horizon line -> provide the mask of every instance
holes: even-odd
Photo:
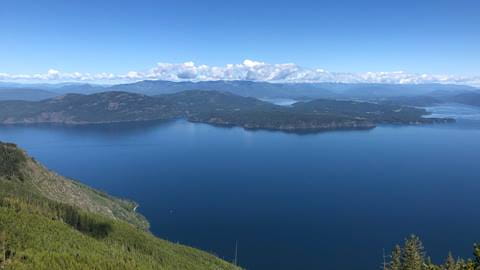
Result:
[[[312,84],[310,85],[319,84],[355,85],[388,85],[411,86],[425,86],[429,85],[456,86],[462,86],[474,88],[480,90],[480,85],[477,86],[473,85],[459,83],[441,82],[414,82],[410,83],[380,82],[337,82],[333,81],[317,82],[291,82],[267,81],[245,80],[240,79],[230,80],[221,79],[215,80],[178,80],[152,79],[146,79],[144,80],[119,82],[115,83],[109,83],[85,81],[12,81],[4,81],[0,80],[0,88],[4,87],[19,86],[51,85],[49,86],[76,85],[105,86],[105,87],[119,85],[133,84],[143,82],[160,82],[183,83],[199,83],[222,82],[248,82],[255,83],[278,84]]]
[[[175,63],[158,63],[155,67],[142,71],[130,71],[124,74],[118,74],[106,72],[95,73],[65,72],[50,68],[46,73],[22,74],[0,73],[0,82],[19,83],[77,83],[109,84],[131,83],[148,80],[156,80],[178,82],[188,81],[192,82],[213,81],[245,81],[279,83],[344,83],[407,84],[444,84],[465,85],[480,87],[480,75],[468,76],[442,74],[414,73],[403,71],[359,72],[332,72],[319,68],[305,68],[293,63],[273,64],[246,59],[241,64],[228,64],[224,66],[210,66],[203,64],[198,65],[193,62]]]

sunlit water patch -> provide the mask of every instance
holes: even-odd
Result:
[[[260,100],[282,106],[289,106],[293,105],[293,104],[298,102],[298,100],[291,99],[285,98],[262,98]]]
[[[460,104],[450,103],[452,104],[443,104],[438,106],[426,107],[427,111],[431,112],[431,115],[426,117],[443,118],[450,118],[466,120],[471,120],[480,121],[480,107],[464,105]]]

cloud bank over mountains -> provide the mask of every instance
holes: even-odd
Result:
[[[224,66],[197,65],[193,62],[177,63],[161,63],[147,71],[131,71],[125,74],[101,73],[84,73],[76,72],[70,73],[51,69],[45,74],[13,74],[0,72],[0,81],[37,82],[82,82],[105,83],[133,82],[144,80],[194,81],[231,80],[241,80],[290,83],[315,83],[326,82],[349,83],[377,83],[400,84],[422,84],[427,83],[460,84],[476,86],[480,86],[480,76],[465,76],[443,75],[410,73],[402,71],[394,72],[366,72],[362,73],[332,72],[322,69],[303,68],[293,63],[277,64],[271,64],[247,59],[240,64],[228,64]]]

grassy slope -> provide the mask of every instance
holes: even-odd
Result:
[[[37,190],[46,197],[52,200],[74,205],[82,209],[108,217],[113,219],[122,220],[132,224],[142,229],[147,230],[149,225],[145,218],[134,211],[136,204],[134,202],[113,197],[109,195],[91,188],[78,182],[67,179],[45,168],[40,164],[27,157],[27,161],[22,171],[25,178],[30,179],[33,188]]]
[[[49,198],[38,188],[39,184],[30,178],[35,175],[48,175],[53,174],[31,164],[31,159],[25,156],[23,152],[13,146],[0,143],[0,236],[5,235],[6,241],[0,237],[0,269],[60,269],[210,269],[237,269],[236,267],[209,254],[186,246],[171,243],[157,238],[141,228],[135,222],[129,223],[124,219],[112,216],[101,211],[97,211],[87,208],[71,207],[73,201],[68,199],[63,202],[69,189],[65,190],[62,196]],[[80,216],[91,225],[101,225],[101,229],[106,227],[105,234],[97,234],[77,224],[68,221],[69,217],[62,210],[69,209]],[[106,196],[104,200],[111,200],[108,204],[114,204],[116,200],[99,192],[99,197]],[[91,189],[80,185],[80,189],[87,193],[96,192]],[[45,181],[70,181],[63,178],[53,178]],[[93,202],[99,204],[98,208],[103,209],[105,201]],[[50,194],[63,190],[52,189]],[[27,166],[34,166],[33,170]]]

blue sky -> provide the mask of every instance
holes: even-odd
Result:
[[[284,1],[256,1],[248,0],[236,1],[218,0],[202,1],[152,1],[142,0],[132,1],[110,0],[97,1],[31,0],[3,0],[0,5],[0,73],[19,74],[45,73],[49,69],[71,72],[93,73],[106,72],[122,74],[132,71],[142,71],[155,67],[158,62],[169,63],[181,63],[189,61],[212,66],[241,63],[247,58],[272,64],[293,63],[305,68],[320,68],[337,72],[396,71],[400,70],[416,73],[480,76],[480,1],[475,0],[395,1],[386,0]]]

